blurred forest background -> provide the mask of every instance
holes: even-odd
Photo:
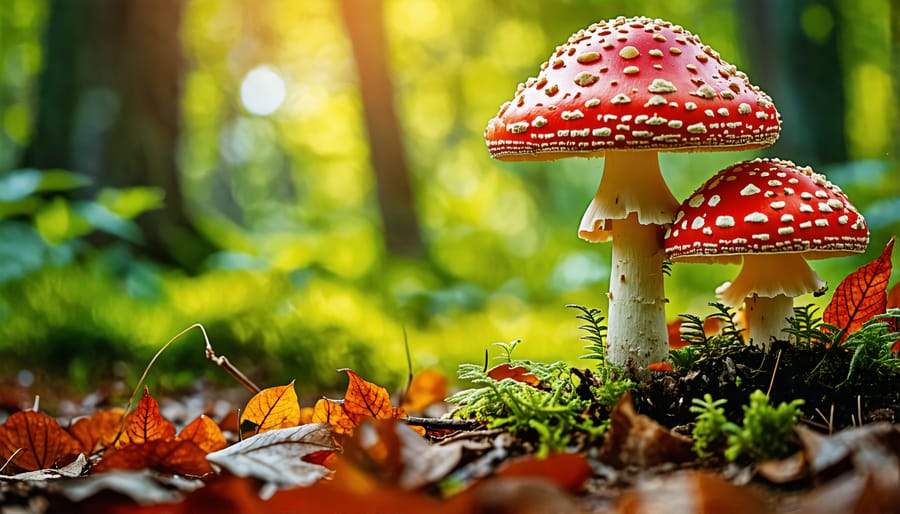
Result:
[[[482,138],[486,121],[571,33],[594,22],[624,14],[668,19],[697,34],[772,96],[785,121],[780,141],[768,151],[662,155],[662,169],[676,196],[682,199],[719,169],[758,155],[776,156],[813,166],[843,188],[869,220],[873,240],[867,255],[812,263],[833,288],[851,270],[878,255],[890,236],[900,233],[900,125],[900,8],[895,0],[557,0],[1,0],[0,30],[0,377],[39,389],[63,381],[78,390],[115,377],[134,380],[155,350],[190,323],[204,323],[214,346],[264,386],[296,378],[301,393],[344,383],[336,368],[348,367],[395,390],[406,381],[406,341],[414,370],[433,367],[452,375],[458,362],[480,362],[492,342],[523,338],[518,357],[577,361],[583,346],[569,302],[605,309],[610,247],[577,240],[576,226],[599,181],[600,160],[573,159],[540,163],[501,163],[490,160]],[[735,266],[676,265],[667,283],[670,319],[684,312],[706,314],[716,286],[738,273]],[[162,387],[183,387],[204,376],[223,383],[231,379],[204,359],[200,334],[192,334],[166,352],[153,379]],[[799,298],[797,304],[827,301],[823,299]]]

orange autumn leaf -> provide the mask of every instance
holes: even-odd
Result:
[[[586,458],[582,454],[559,453],[553,453],[543,459],[532,456],[528,456],[511,460],[501,466],[496,475],[503,478],[517,477],[528,478],[534,478],[538,477],[549,480],[564,490],[575,492],[580,491],[593,474],[591,467]]]
[[[891,255],[895,238],[891,238],[880,256],[849,275],[837,286],[832,299],[823,313],[823,321],[844,330],[844,339],[850,333],[860,328],[863,324],[874,316],[885,313],[887,304],[887,295],[886,291],[892,268]]]
[[[210,453],[222,449],[227,445],[227,441],[216,423],[208,417],[204,415],[200,416],[183,428],[178,436],[178,440],[187,441],[192,441],[199,448],[205,452]]]
[[[434,370],[425,370],[414,376],[403,400],[402,405],[407,411],[416,412],[421,412],[431,405],[442,402],[449,395],[448,388],[448,380],[444,375]]]
[[[531,373],[525,368],[521,366],[512,366],[508,363],[504,363],[491,368],[486,375],[496,381],[500,381],[507,378],[527,384],[536,387],[540,387],[540,381],[535,375]]]
[[[324,423],[330,425],[336,434],[351,434],[357,425],[345,411],[343,405],[339,402],[323,398],[314,405],[312,420],[313,423]]]
[[[158,472],[194,476],[202,476],[213,472],[210,464],[206,459],[207,452],[200,448],[191,440],[155,439],[142,443],[134,443],[121,447],[107,450],[100,461],[92,468],[92,472],[99,473],[115,470],[134,470],[151,469]]]
[[[672,371],[673,367],[670,363],[662,361],[664,362],[658,362],[650,363],[648,366],[649,371],[664,372]]]
[[[385,388],[364,380],[351,370],[346,368],[338,371],[346,372],[349,378],[349,382],[343,403],[343,409],[354,423],[358,424],[367,418],[382,419],[390,419],[394,417],[390,396]]]
[[[139,402],[137,408],[126,417],[125,429],[115,446],[120,447],[130,444],[137,444],[159,439],[172,439],[175,435],[176,429],[172,423],[161,416],[158,403],[150,394],[149,389],[145,386],[142,397]]]
[[[896,308],[900,308],[900,281],[891,288],[888,294],[887,299],[887,309]]]
[[[81,443],[83,452],[88,454],[100,448],[106,448],[112,446],[119,431],[125,410],[116,408],[107,410],[96,411],[89,417],[79,419],[69,427],[68,432]]]
[[[8,461],[11,456],[21,449],[9,463],[8,468],[21,471],[32,471],[63,466],[72,462],[82,451],[82,444],[66,431],[51,417],[35,411],[21,411],[11,414],[0,428],[0,465]]]
[[[294,389],[294,381],[287,385],[268,388],[261,391],[252,397],[248,402],[240,419],[241,429],[248,422],[254,426],[256,434],[272,430],[297,426],[300,424],[300,408],[298,398]]]

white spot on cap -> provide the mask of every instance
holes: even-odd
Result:
[[[747,184],[740,192],[740,196],[749,196],[760,193],[762,190],[753,184]]]
[[[733,217],[725,215],[727,216],[718,216],[715,223],[717,227],[724,228],[735,227],[735,221]]]
[[[792,227],[782,227],[778,229],[778,234],[781,235],[788,235],[794,233],[794,228]]]
[[[826,213],[831,213],[834,211],[833,210],[827,203],[819,202],[817,205],[819,212]]]
[[[848,223],[849,219],[847,215],[842,215],[838,218],[838,222],[840,225],[844,225]]]
[[[602,128],[597,128],[592,131],[592,135],[596,137],[607,137],[611,135],[612,131],[610,128],[606,127],[600,127]]]
[[[783,214],[781,217],[781,221],[785,223],[790,223],[794,221],[794,216],[790,214]]]
[[[829,224],[827,219],[816,219],[814,224],[818,227],[827,227]]]
[[[697,104],[689,101],[685,103],[685,109],[688,111],[692,111],[696,109],[697,109]]]
[[[536,116],[532,122],[532,126],[537,127],[535,128],[540,128],[546,125],[548,121],[547,119],[542,116]]]
[[[675,129],[679,129],[683,126],[683,122],[680,120],[672,120],[668,122],[668,127]]]
[[[828,193],[822,190],[818,190],[814,193],[817,198],[824,199],[828,198]]]
[[[586,71],[578,74],[574,77],[574,83],[580,86],[587,86],[591,85],[595,83],[599,80],[599,76]]]
[[[771,187],[775,187],[783,185],[782,184],[782,182],[780,180],[774,179],[768,181],[768,185]]]
[[[720,202],[721,198],[719,195],[714,195],[709,198],[708,205],[709,207],[713,207],[717,206]]]
[[[845,206],[844,205],[840,200],[833,198],[827,201],[828,206],[829,206],[834,209],[841,210],[843,210]]]
[[[623,69],[623,73],[627,75],[637,74],[640,71],[638,67],[631,65],[633,66],[628,66]]]
[[[771,202],[770,205],[771,208],[776,210],[784,208],[786,204],[786,202],[782,201],[774,201],[776,202]]]
[[[648,87],[648,91],[652,93],[672,93],[677,91],[676,86],[672,82],[659,78],[655,78]]]
[[[691,224],[691,229],[695,230],[700,228],[704,226],[705,224],[705,220],[702,216],[698,216],[693,219],[693,220]]]
[[[738,107],[738,113],[744,115],[749,114],[751,111],[751,107],[749,104],[745,103],[741,103]]]
[[[623,104],[627,104],[631,102],[631,98],[624,94],[620,93],[611,99],[610,102],[617,105]]]
[[[752,212],[744,217],[743,221],[749,223],[768,223],[768,217],[764,214],[760,212]]]
[[[593,98],[586,101],[585,100],[584,106],[587,108],[592,108],[600,105],[601,101],[601,100],[597,98]]]
[[[756,240],[767,241],[770,239],[770,235],[766,233],[762,233],[758,234],[753,234],[751,237]]]
[[[705,198],[702,194],[699,194],[694,196],[690,199],[688,203],[690,207],[695,208],[699,207],[703,202]]]
[[[563,111],[561,114],[561,118],[568,121],[580,119],[584,117],[584,114],[579,110],[577,109],[572,111]]]
[[[716,112],[721,116],[726,117],[730,115],[730,113],[728,109],[724,107],[720,107]]]
[[[806,204],[801,204],[798,211],[806,213],[811,213],[815,212],[813,208],[810,205]]]
[[[701,122],[695,124],[689,125],[686,130],[690,133],[695,134],[705,134],[707,131],[706,126]]]
[[[576,60],[582,64],[586,64],[598,61],[601,57],[598,52],[587,52],[579,55]]]
[[[716,97],[716,93],[714,89],[707,84],[704,84],[698,88],[694,93],[695,94],[706,99],[711,99]]]
[[[640,53],[638,49],[633,46],[624,46],[620,51],[618,55],[624,59],[632,59],[638,57]]]
[[[657,106],[664,105],[667,103],[666,99],[659,95],[652,95],[644,105],[644,107]]]
[[[506,128],[510,133],[515,134],[520,134],[526,132],[528,128],[529,124],[524,121],[520,122],[507,124]]]

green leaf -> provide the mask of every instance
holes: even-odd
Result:
[[[128,219],[123,218],[116,214],[97,202],[86,201],[84,202],[79,202],[73,205],[73,211],[90,224],[92,228],[100,230],[127,240],[133,242],[142,242],[142,235],[138,225]]]
[[[48,242],[55,245],[65,241],[85,234],[91,231],[91,224],[81,216],[74,212],[68,202],[62,198],[56,198],[36,213],[34,219],[35,227],[43,238]]]
[[[64,191],[82,187],[90,183],[89,179],[82,175],[63,170],[49,170],[43,171],[35,169],[19,169],[10,172],[0,177],[0,202],[8,203],[20,201],[38,192],[55,191]]]
[[[131,219],[147,211],[162,208],[164,201],[164,191],[158,188],[148,187],[135,187],[126,189],[103,189],[98,196],[98,202],[111,212],[122,218]]]
[[[38,270],[45,262],[46,244],[33,228],[23,223],[9,222],[0,223],[0,284],[13,280],[19,279],[31,272]]]

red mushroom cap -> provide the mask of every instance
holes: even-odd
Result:
[[[750,83],[746,75],[724,60],[696,36],[681,27],[662,20],[643,17],[621,18],[597,23],[575,33],[544,63],[538,76],[520,84],[513,100],[504,104],[487,126],[485,137],[492,157],[504,160],[546,160],[575,155],[584,157],[599,156],[606,150],[638,150],[695,151],[701,149],[741,150],[768,146],[774,143],[780,133],[780,118],[769,96]]]
[[[670,260],[687,262],[738,261],[720,257],[762,253],[801,253],[806,259],[816,259],[862,252],[867,248],[869,234],[865,220],[843,192],[823,175],[814,172],[808,167],[800,167],[789,161],[774,159],[758,159],[739,163],[720,171],[683,202],[676,214],[675,221],[665,237],[665,251]]]

